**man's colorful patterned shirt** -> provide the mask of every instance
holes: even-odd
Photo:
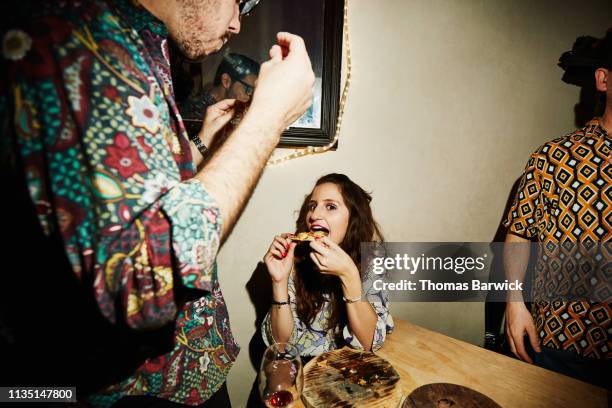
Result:
[[[165,27],[150,14],[126,1],[108,2],[97,0],[85,2],[43,2],[32,8],[36,13],[26,25],[12,27],[3,34],[3,51],[7,77],[0,87],[0,117],[8,122],[11,148],[23,164],[31,199],[36,205],[39,222],[47,233],[59,231],[74,273],[83,281],[93,281],[96,301],[103,315],[111,322],[126,322],[129,327],[140,330],[155,328],[174,321],[175,329],[174,347],[171,352],[146,360],[130,377],[90,397],[94,405],[109,406],[124,395],[152,395],[181,403],[198,404],[209,398],[224,382],[239,349],[232,336],[227,311],[217,280],[216,256],[220,243],[221,222],[218,207],[199,182],[191,180],[195,171],[188,140],[172,92]],[[177,285],[201,291],[202,296],[177,307],[173,290]]]
[[[596,118],[583,128],[541,146],[529,159],[513,204],[505,221],[510,233],[529,239],[535,238],[545,247],[558,248],[562,253],[564,243],[575,252],[584,245],[608,243],[612,240],[612,165],[608,162],[612,140]],[[573,273],[556,273],[558,257],[537,260],[535,270],[533,315],[542,345],[549,348],[569,350],[589,358],[612,359],[612,309],[610,304],[590,301],[545,301],[544,293],[558,291],[568,287],[590,286],[591,282],[582,282],[588,275],[576,268]],[[571,272],[572,255],[562,259],[564,271]],[[610,277],[607,277],[608,288],[602,290],[609,290]],[[582,244],[578,248],[575,243]]]

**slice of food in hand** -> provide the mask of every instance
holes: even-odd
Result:
[[[319,230],[317,231],[302,232],[295,234],[290,235],[286,238],[293,241],[313,241],[319,238],[319,239],[324,237],[328,235],[327,231]]]

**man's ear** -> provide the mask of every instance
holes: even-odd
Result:
[[[612,78],[610,74],[610,70],[603,68],[598,68],[595,72],[595,82],[597,91],[606,92],[609,86],[612,86],[612,83],[608,84],[608,81],[612,81]]]
[[[226,73],[223,73],[221,76],[221,82],[222,86],[226,89],[228,89],[231,87],[232,83],[231,77]]]

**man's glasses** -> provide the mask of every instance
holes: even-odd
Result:
[[[239,79],[236,79],[236,81],[240,83],[244,86],[245,90],[245,93],[249,96],[253,96],[254,86],[250,85],[243,81]]]
[[[258,4],[260,0],[238,0],[240,15],[241,16],[247,16]]]

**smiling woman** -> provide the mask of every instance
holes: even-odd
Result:
[[[273,296],[271,310],[264,319],[262,332],[266,343],[287,342],[295,344],[302,356],[312,357],[347,345],[357,349],[376,350],[382,346],[387,333],[393,329],[393,321],[388,311],[388,302],[383,293],[373,289],[369,279],[369,273],[360,270],[361,258],[360,243],[366,241],[382,241],[382,236],[372,214],[370,206],[371,196],[346,176],[333,173],[320,178],[311,193],[307,195],[301,207],[297,222],[295,234],[282,234],[275,237],[264,259],[272,281]],[[292,236],[310,235],[316,238],[309,242],[293,241]]]

